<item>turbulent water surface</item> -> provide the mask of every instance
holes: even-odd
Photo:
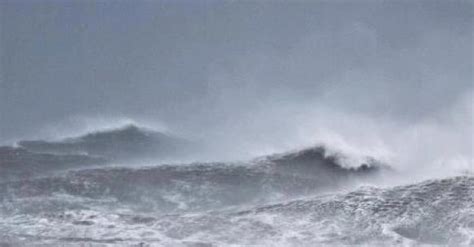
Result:
[[[190,151],[190,144],[131,126],[121,129],[53,142],[37,141],[19,142],[18,147],[0,147],[0,219],[0,242],[6,246],[55,245],[71,246],[94,245],[209,246],[247,245],[270,246],[307,246],[355,244],[360,245],[474,245],[474,176],[459,176],[388,187],[375,185],[383,178],[396,172],[372,159],[356,167],[347,167],[341,164],[339,157],[327,154],[324,147],[315,147],[288,153],[259,158],[248,162],[222,163],[157,164],[144,167],[129,165],[141,155],[158,156],[163,153],[152,153],[153,148],[170,144],[171,151],[162,154],[180,156],[180,144]]]

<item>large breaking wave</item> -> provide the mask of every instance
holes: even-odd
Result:
[[[0,243],[27,246],[34,244],[58,245],[104,244],[186,246],[260,245],[302,246],[355,244],[364,245],[400,245],[435,244],[474,245],[474,177],[461,176],[402,185],[395,187],[379,185],[388,177],[400,176],[397,171],[370,157],[357,166],[347,167],[341,161],[343,154],[335,154],[320,146],[238,162],[193,162],[189,163],[163,162],[186,154],[199,153],[201,149],[184,140],[134,126],[127,126],[120,129],[93,133],[83,136],[56,141],[21,141],[14,147],[0,147]],[[148,161],[148,166],[134,166],[141,158]]]

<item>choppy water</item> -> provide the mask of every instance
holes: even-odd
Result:
[[[86,154],[48,153],[19,148],[3,147],[1,151],[0,204],[0,243],[5,245],[84,246],[120,245],[155,246],[321,246],[360,245],[369,246],[418,245],[474,245],[474,176],[460,176],[389,187],[376,186],[381,179],[395,172],[371,160],[357,168],[348,168],[340,165],[336,157],[326,157],[324,148],[313,148],[292,153],[267,157],[252,161],[236,163],[203,163],[154,165],[147,167],[111,167],[107,162],[107,156],[98,157]]]

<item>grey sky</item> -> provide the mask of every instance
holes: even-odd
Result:
[[[473,3],[469,1],[309,1],[288,2],[270,1],[0,1],[1,21],[0,139],[9,140],[35,133],[44,127],[74,116],[121,116],[155,119],[180,132],[230,130],[221,126],[244,125],[234,131],[253,130],[252,124],[283,122],[309,107],[331,109],[406,124],[421,121],[448,109],[473,88]],[[282,123],[277,130],[284,128]]]

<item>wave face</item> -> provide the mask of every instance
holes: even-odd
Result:
[[[98,199],[109,198],[122,204],[145,211],[150,211],[164,213],[173,213],[187,211],[218,209],[222,207],[242,205],[253,203],[262,203],[277,199],[283,199],[334,190],[338,188],[347,187],[359,180],[367,180],[373,177],[381,171],[378,167],[346,168],[339,165],[331,158],[324,157],[324,149],[317,148],[293,155],[290,160],[288,155],[278,158],[272,157],[246,163],[196,163],[188,165],[166,165],[144,168],[105,168],[87,169],[65,172],[58,172],[53,176],[43,176],[3,183],[0,189],[0,195],[4,198],[26,198],[48,196],[60,193],[92,199]],[[311,159],[306,158],[307,152],[311,152]]]
[[[389,176],[395,176],[396,172],[372,159],[355,167],[344,166],[339,155],[329,155],[325,147],[314,147],[287,153],[268,156],[245,162],[220,163],[161,164],[145,167],[119,165],[141,157],[163,157],[188,152],[186,142],[132,126],[115,130],[98,132],[54,142],[39,141],[19,142],[19,147],[0,147],[0,244],[19,246],[43,245],[50,246],[64,245],[69,246],[95,245],[208,246],[249,245],[268,246],[375,245],[416,245],[421,244],[474,245],[474,178],[466,176],[456,177],[394,187],[360,187],[361,184],[375,184]]]

